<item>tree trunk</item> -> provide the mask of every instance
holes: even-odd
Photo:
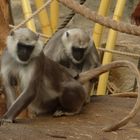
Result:
[[[8,0],[2,0],[0,6],[0,56],[2,52],[5,47],[6,38],[9,32],[9,26],[10,18],[9,9],[9,5]]]
[[[6,38],[9,32],[9,22],[10,18],[9,18],[10,16],[9,11],[9,7],[8,7],[9,5],[7,0],[2,0],[0,4],[0,56],[2,52],[5,47],[6,43],[4,42],[6,42]],[[0,93],[0,107],[1,105],[0,112],[0,116],[4,115],[2,114],[5,113],[6,109],[6,102],[4,96],[3,98],[3,93],[4,92]],[[2,83],[1,82],[1,78],[0,81],[0,87]]]

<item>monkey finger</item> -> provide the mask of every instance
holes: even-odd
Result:
[[[61,110],[57,110],[53,115],[55,117],[67,116],[71,116],[79,113],[79,110],[75,112],[66,112]]]
[[[53,117],[60,117],[64,115],[64,112],[61,110],[56,110],[53,115]]]
[[[1,118],[0,121],[0,126],[6,123],[13,123],[15,122],[11,119]]]

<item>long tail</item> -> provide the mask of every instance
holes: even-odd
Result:
[[[80,73],[78,80],[80,82],[83,84],[84,83],[87,81],[88,81],[99,75],[112,69],[114,69],[120,67],[128,67],[132,72],[135,76],[137,81],[138,87],[138,95],[137,100],[133,108],[129,113],[128,115],[118,122],[107,127],[102,130],[106,132],[107,132],[116,130],[125,125],[129,122],[129,120],[133,118],[136,115],[140,108],[140,76],[139,72],[137,68],[132,62],[126,61],[115,61],[109,64],[104,65],[97,68],[92,69],[85,72]]]

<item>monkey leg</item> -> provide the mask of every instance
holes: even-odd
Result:
[[[80,112],[83,105],[86,99],[86,93],[84,89],[78,82],[74,81],[72,82],[68,82],[70,83],[65,84],[63,89],[62,94],[59,98],[60,106],[61,104],[61,109],[59,109],[54,113],[54,117],[55,116],[59,117],[57,116],[68,115],[74,115],[79,113]]]

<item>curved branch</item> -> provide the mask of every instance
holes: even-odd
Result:
[[[100,75],[101,74],[110,70],[113,69],[120,67],[128,67],[132,72],[135,76],[137,81],[138,87],[138,95],[137,100],[133,108],[129,113],[128,115],[118,122],[107,127],[103,129],[106,132],[112,131],[116,130],[125,125],[136,115],[140,108],[140,74],[137,68],[132,62],[126,61],[115,61],[109,64],[104,65],[94,69],[92,69],[88,71],[80,73],[78,80],[79,82],[83,84],[84,83],[89,80],[90,80],[95,77]]]

